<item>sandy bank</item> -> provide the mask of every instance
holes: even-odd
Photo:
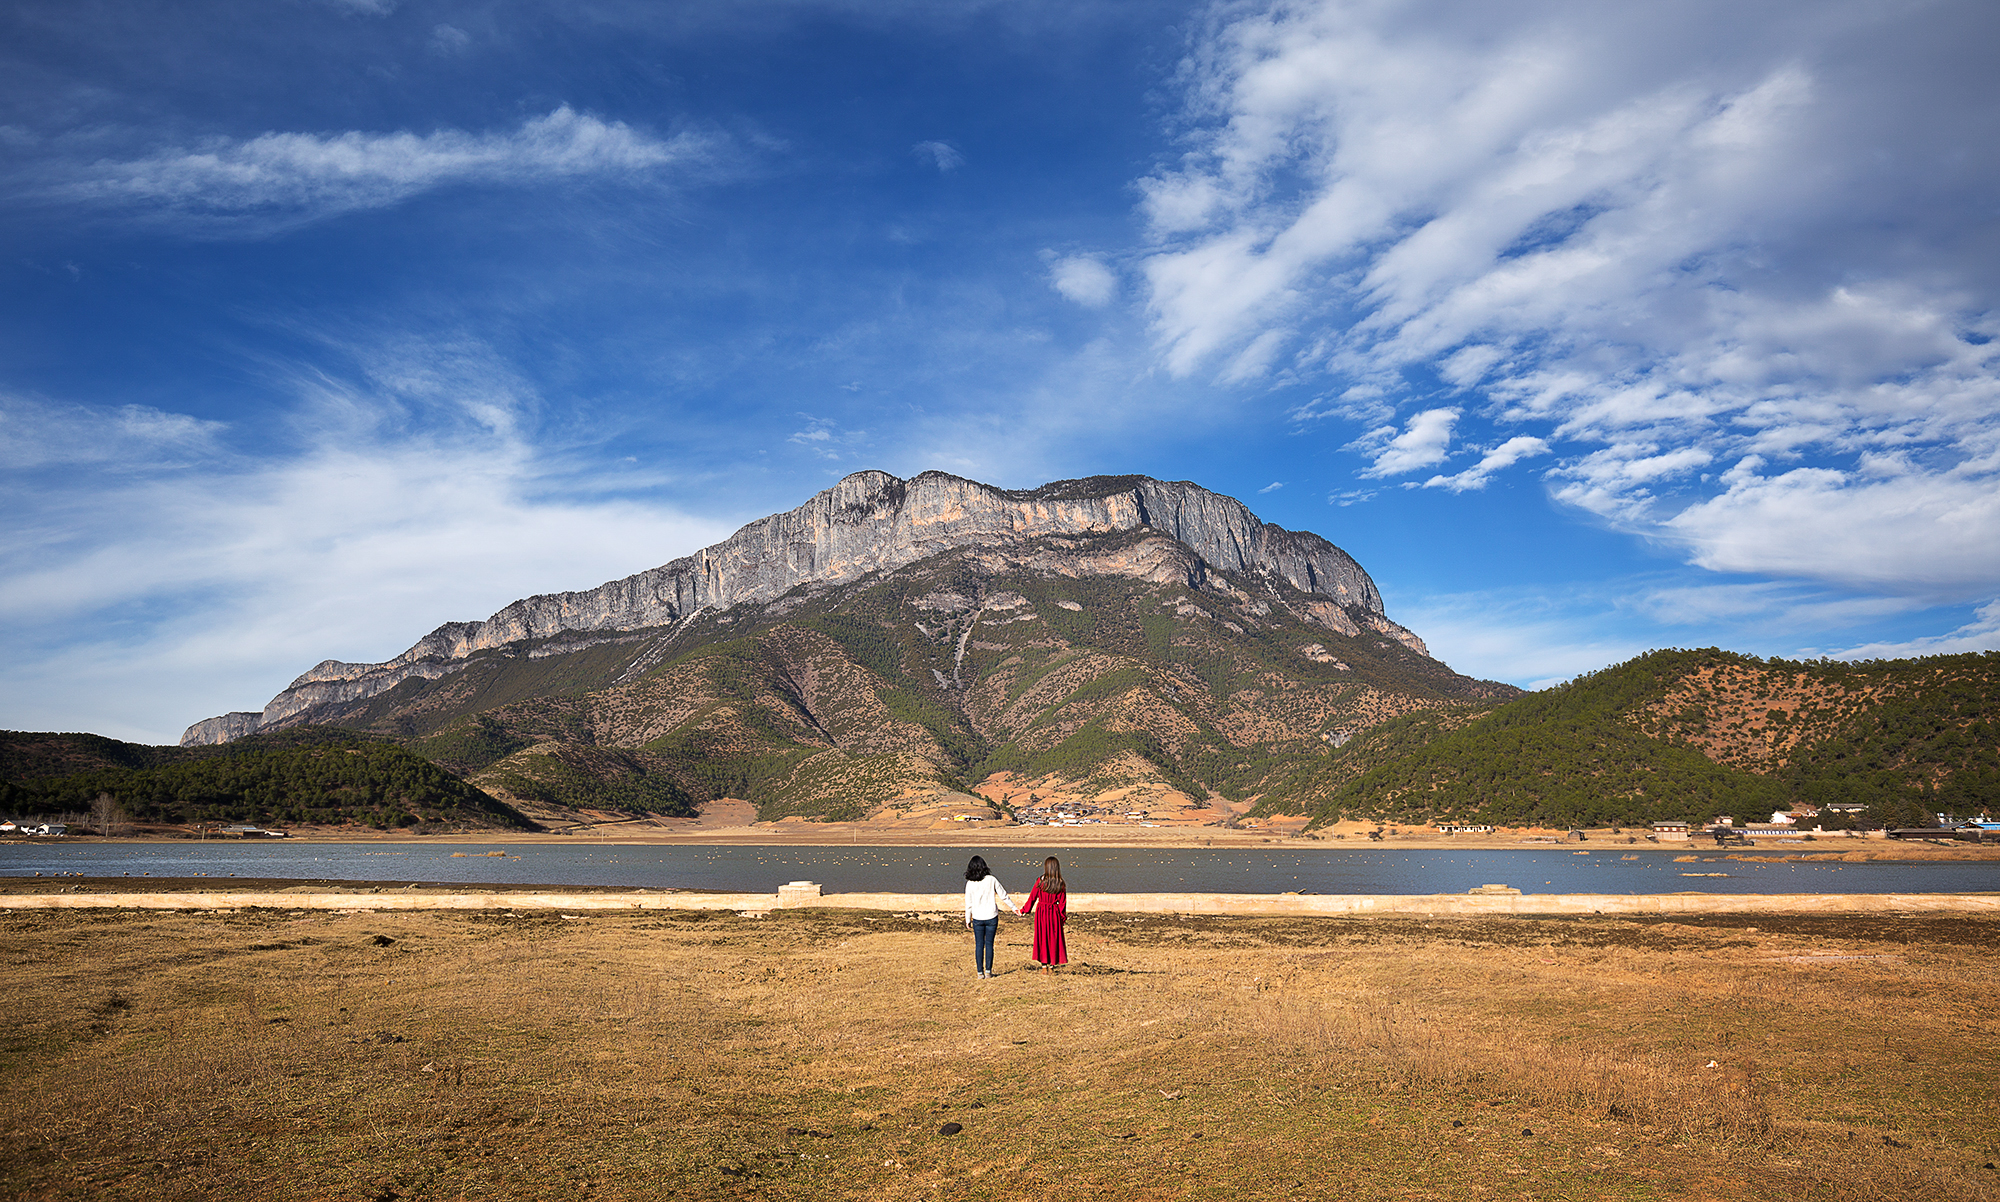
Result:
[[[850,893],[822,894],[817,886],[782,886],[776,894],[666,891],[540,892],[404,887],[136,892],[34,880],[30,885],[10,882],[0,894],[0,910],[79,909],[358,911],[543,910],[564,911],[723,910],[747,914],[802,908],[956,914],[963,903],[959,894]],[[1380,915],[1470,916],[1772,913],[1805,914],[1949,912],[2000,913],[2000,893],[1902,894],[1537,894],[1475,892],[1470,894],[1362,895],[1178,893],[1075,894],[1069,903],[1072,912],[1252,916]]]

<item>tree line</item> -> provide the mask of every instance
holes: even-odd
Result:
[[[308,746],[266,750],[268,744],[152,768],[106,767],[67,775],[0,783],[0,810],[15,813],[89,812],[101,796],[111,798],[131,822],[147,824],[244,823],[248,824],[355,823],[383,828],[436,824],[528,828],[534,825],[513,809],[397,744],[351,738],[341,742],[323,736]]]

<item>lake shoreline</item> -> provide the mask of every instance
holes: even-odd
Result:
[[[1498,836],[1386,835],[1379,839],[1220,828],[1143,829],[1124,826],[1008,826],[910,830],[878,823],[781,823],[667,830],[645,823],[609,824],[580,835],[539,832],[458,832],[420,835],[352,830],[287,834],[283,842],[292,845],[356,845],[413,847],[508,846],[615,847],[937,848],[1198,850],[1223,849],[1471,851],[1562,850],[1593,855],[1671,852],[1705,857],[1735,853],[1848,862],[1953,860],[2000,862],[2000,844],[1890,840],[1828,833],[1807,841],[1763,839],[1722,847],[1704,839],[1660,843],[1605,831],[1586,832],[1584,841],[1557,841],[1562,833],[1527,832]],[[68,836],[95,845],[181,846],[204,841],[189,836]],[[264,839],[212,838],[205,842],[224,844],[276,842]],[[14,839],[1,845],[50,845],[47,839]]]

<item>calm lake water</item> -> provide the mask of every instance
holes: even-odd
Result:
[[[789,880],[816,880],[829,892],[953,893],[962,885],[964,863],[973,853],[983,854],[1004,886],[1023,894],[1038,874],[1043,853],[975,848],[544,845],[423,845],[251,843],[111,844],[52,842],[0,844],[0,876],[56,875],[185,877],[198,875],[384,882],[680,888],[769,892]],[[1533,893],[1903,893],[2000,891],[2000,863],[1797,863],[1730,859],[1686,849],[1594,849],[1588,856],[1557,849],[1440,850],[1334,849],[1057,849],[1068,881],[1078,893],[1179,892],[1374,894],[1460,893],[1486,883],[1502,883]],[[1699,862],[1675,862],[1675,855],[1703,854]],[[480,854],[504,849],[505,858]]]

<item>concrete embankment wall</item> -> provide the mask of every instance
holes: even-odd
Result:
[[[1518,914],[1565,915],[1644,915],[1756,913],[1816,914],[1900,912],[2000,913],[2000,893],[1904,894],[1669,894],[1273,895],[1163,893],[1072,895],[1072,912],[1268,916],[1359,915],[1479,916]],[[758,913],[779,909],[825,908],[958,914],[963,908],[959,894],[807,893],[789,888],[778,894],[659,893],[383,892],[288,893],[274,892],[0,894],[0,909],[100,909],[227,910],[257,908],[324,911],[549,910],[573,913],[610,911],[711,910]]]

